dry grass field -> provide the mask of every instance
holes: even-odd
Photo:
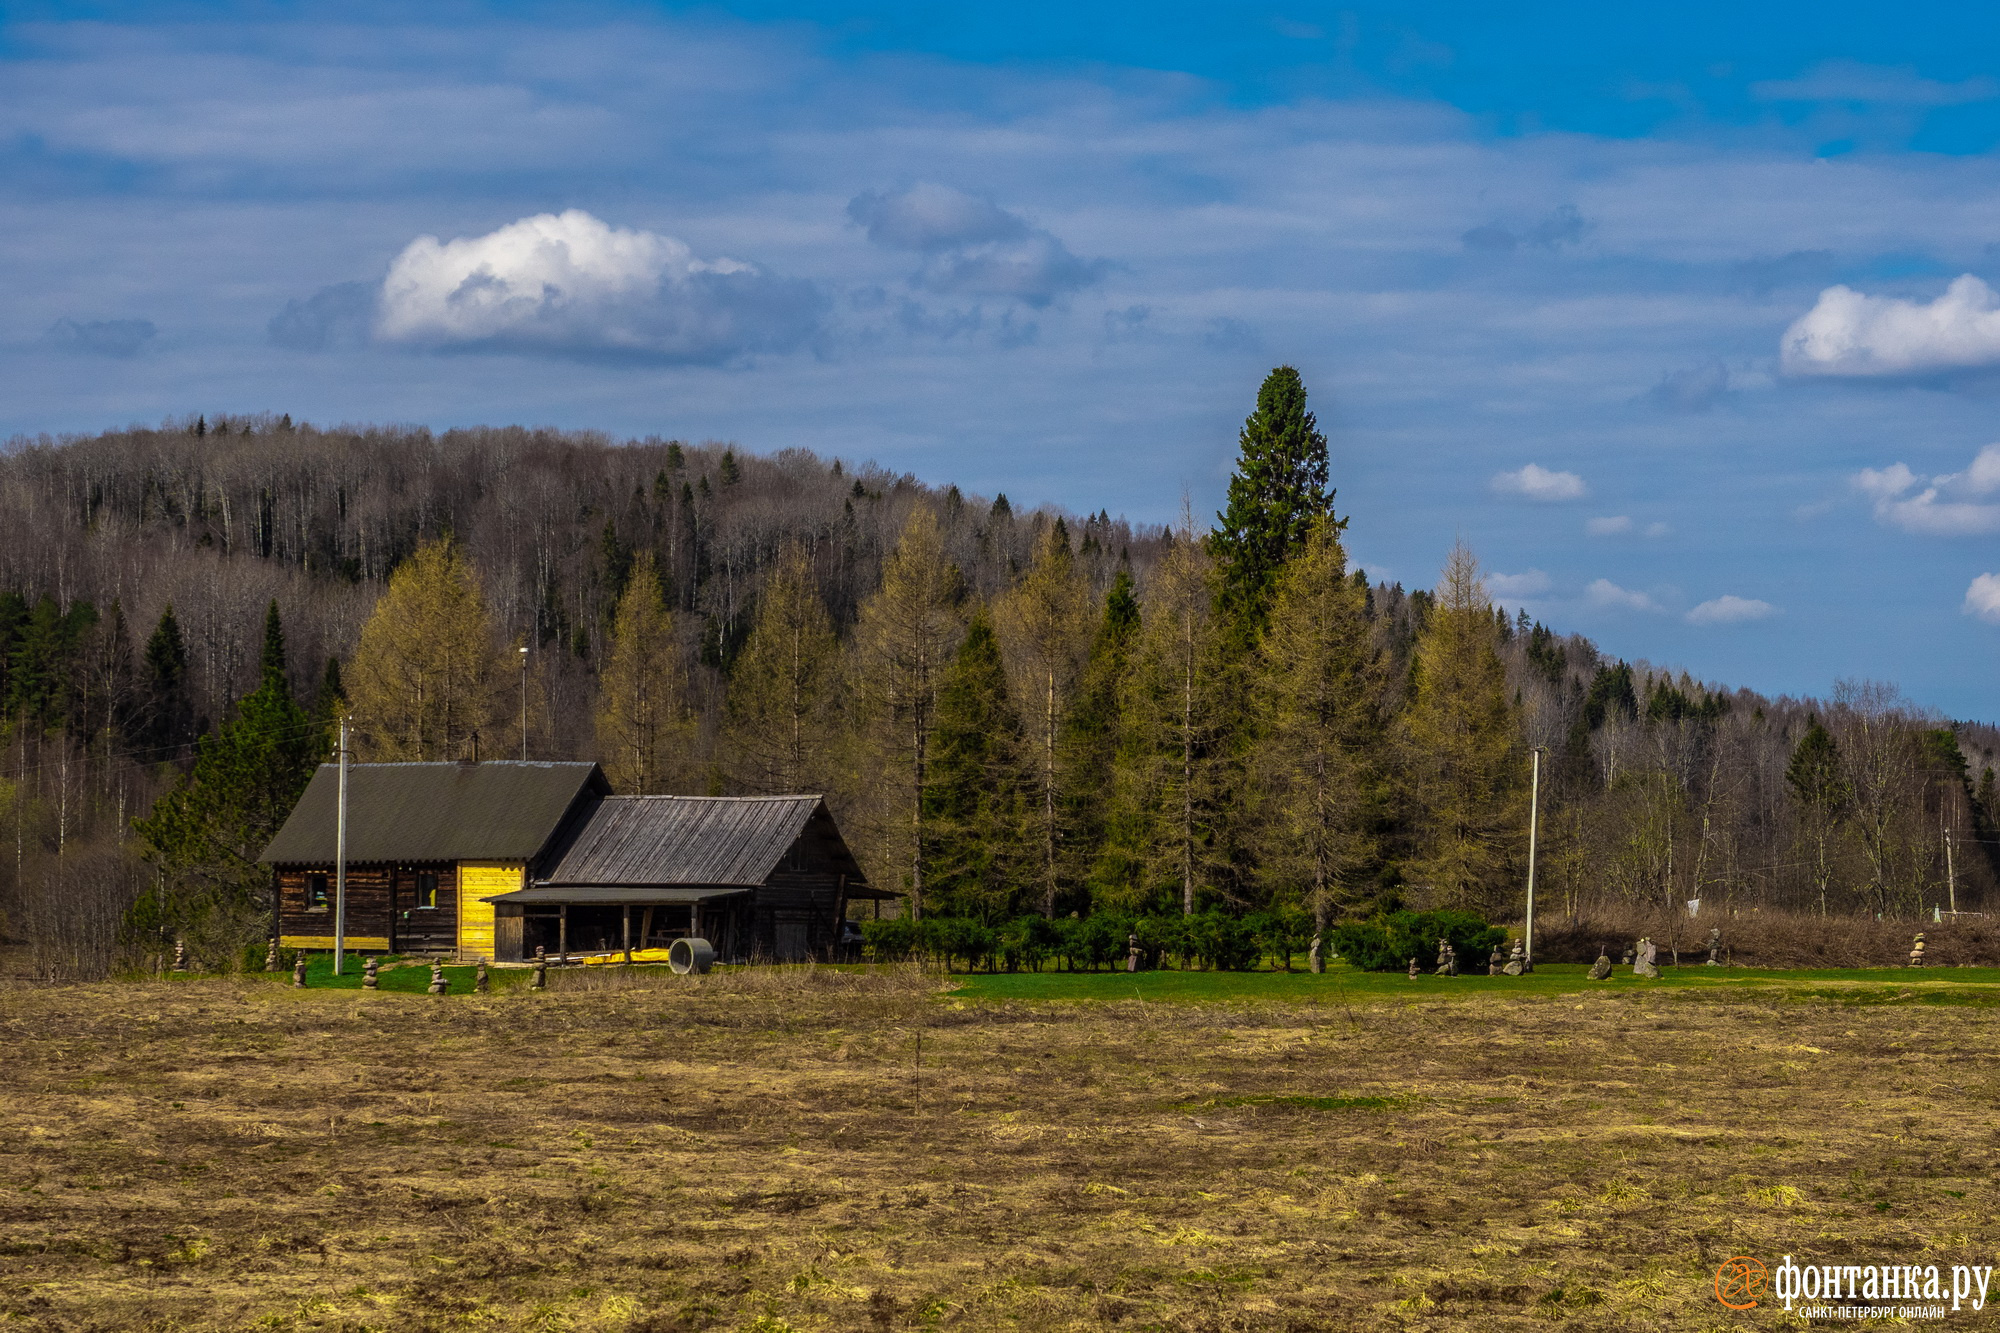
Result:
[[[563,975],[560,990],[437,998],[216,980],[13,991],[0,1000],[0,1330],[963,1330],[1701,1329],[1784,1326],[1775,1310],[1732,1316],[1711,1294],[1712,1270],[1729,1255],[1992,1264],[2000,1129],[1992,986],[1925,981],[1900,989],[1747,985],[1510,992],[1487,986],[1174,1001],[954,997],[946,977],[795,968],[690,979]]]

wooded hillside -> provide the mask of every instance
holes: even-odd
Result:
[[[1554,910],[1685,901],[1892,914],[1983,905],[1994,882],[1996,732],[1925,715],[1883,685],[1855,684],[1830,701],[1771,699],[1620,661],[1490,606],[1470,552],[1456,551],[1434,591],[1373,584],[1347,567],[1325,453],[1295,374],[1277,371],[1246,422],[1229,504],[1212,533],[1013,506],[839,460],[544,431],[306,427],[285,419],[204,419],[75,439],[14,441],[0,458],[1,807],[15,846],[0,873],[6,935],[33,943],[45,972],[92,971],[168,929],[221,958],[258,934],[250,859],[345,710],[354,713],[361,757],[468,757],[599,758],[622,791],[826,791],[875,882],[909,893],[910,910],[998,919],[1024,913],[1286,908],[1325,920],[1398,903],[1514,911],[1524,868],[1530,746],[1544,746],[1541,885]]]

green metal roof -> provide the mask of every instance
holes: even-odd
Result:
[[[610,788],[594,762],[477,762],[350,764],[348,779],[347,860],[352,863],[482,860],[528,861],[543,851],[581,796],[607,796]],[[260,864],[329,865],[335,860],[338,766],[326,763],[318,768],[295,809],[260,857]]]

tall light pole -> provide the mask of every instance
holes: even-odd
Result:
[[[333,972],[337,976],[342,973],[345,941],[345,899],[349,750],[349,718],[344,714],[340,721],[339,732],[336,831],[335,919]]]
[[[529,648],[523,644],[519,649],[521,692],[521,758],[524,763],[528,758],[528,680]]]
[[[1524,935],[1524,971],[1532,970],[1533,962],[1535,907],[1535,885],[1538,827],[1539,770],[1541,758],[1547,747],[1535,746],[1532,751],[1530,838],[1528,853],[1526,916]]]

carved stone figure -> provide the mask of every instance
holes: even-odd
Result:
[[[1713,928],[1708,941],[1708,957],[1705,966],[1721,966],[1720,956],[1721,948],[1720,933],[1719,928]]]
[[[1126,964],[1127,973],[1135,973],[1139,970],[1140,952],[1139,940],[1136,933],[1128,934],[1128,954]]]
[[[1517,939],[1513,943],[1510,958],[1502,969],[1503,975],[1514,976],[1519,976],[1524,974],[1527,969],[1523,940]]]
[[[1458,971],[1455,950],[1448,939],[1440,938],[1439,943],[1438,961],[1435,974],[1441,976],[1458,976]]]
[[[1501,976],[1505,957],[1497,944],[1491,952],[1489,959],[1489,976]]]
[[[538,949],[538,955],[534,962],[530,985],[530,989],[539,991],[546,989],[548,963],[546,957]]]
[[[1309,951],[1309,963],[1310,971],[1315,974],[1322,974],[1324,970],[1324,963],[1322,955],[1322,936],[1316,932],[1312,939]]]
[[[1408,977],[1411,979],[1417,979],[1421,974],[1419,966],[1416,957],[1412,956],[1409,961],[1408,970]]]
[[[270,938],[264,968],[265,972],[276,972],[281,970],[279,939],[274,936]]]
[[[363,988],[371,990],[379,989],[379,980],[378,961],[374,956],[364,958],[362,981]]]
[[[481,994],[488,993],[490,989],[490,982],[486,960],[482,958],[478,960],[474,981],[474,991]]]
[[[307,961],[305,956],[302,952],[296,959],[293,971],[293,980],[292,985],[296,988],[306,988]]]

